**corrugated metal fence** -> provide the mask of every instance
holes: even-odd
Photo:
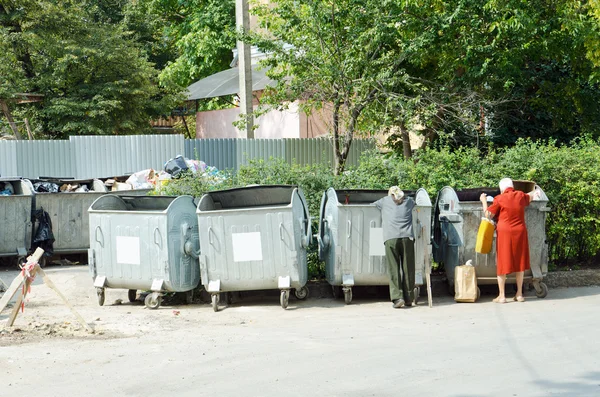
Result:
[[[333,163],[333,148],[330,140],[323,138],[295,139],[206,139],[184,140],[183,135],[136,135],[132,136],[74,136],[67,140],[9,141],[0,141],[0,173],[1,177],[14,176],[37,178],[41,176],[54,177],[70,177],[82,179],[107,177],[124,175],[150,168],[161,170],[166,161],[180,154],[191,159],[198,159],[219,169],[238,170],[241,165],[248,164],[249,160],[257,158],[267,159],[271,157],[285,159],[288,163],[294,161],[299,164],[324,163]],[[354,140],[347,164],[356,165],[362,152],[375,147],[373,140]]]
[[[333,152],[333,145],[330,139],[324,138],[306,138],[302,139],[290,138],[282,139],[198,139],[185,141],[185,156],[192,159],[198,159],[219,169],[227,169],[238,170],[241,165],[248,164],[251,159],[262,159],[267,160],[271,157],[276,158],[282,158],[289,163],[295,162],[302,165],[316,163],[333,164],[334,159]],[[352,144],[347,163],[348,166],[358,164],[362,152],[376,148],[372,139],[355,139]]]

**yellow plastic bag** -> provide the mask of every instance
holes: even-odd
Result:
[[[494,233],[495,225],[493,221],[489,219],[484,217],[481,221],[478,231],[476,245],[475,249],[477,253],[483,254],[487,254],[491,251],[493,242]]]

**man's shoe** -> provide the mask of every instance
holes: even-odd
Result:
[[[393,300],[393,307],[396,308],[401,308],[405,305],[405,301],[402,299],[396,299],[398,300]]]

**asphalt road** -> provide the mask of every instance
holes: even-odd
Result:
[[[455,304],[450,297],[436,298],[433,307],[392,309],[391,303],[377,297],[357,299],[348,307],[339,300],[310,298],[304,302],[292,301],[287,311],[280,308],[277,297],[257,297],[241,301],[215,314],[209,304],[165,306],[153,312],[138,304],[110,304],[98,307],[92,285],[84,268],[50,269],[49,274],[75,304],[77,309],[102,335],[89,336],[68,335],[40,338],[28,337],[26,326],[36,322],[62,322],[70,313],[59,308],[61,302],[42,286],[35,286],[23,313],[17,320],[23,327],[23,339],[12,344],[11,334],[0,338],[0,396],[36,395],[43,396],[400,396],[412,395],[465,397],[486,396],[600,396],[600,287],[553,289],[545,300],[529,296],[525,303],[493,304],[491,295],[486,295],[476,304]],[[111,291],[107,303],[127,295],[124,291]],[[4,326],[10,310],[0,313],[0,327]],[[0,273],[6,283],[6,273]]]

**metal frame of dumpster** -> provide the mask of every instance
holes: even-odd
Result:
[[[481,192],[494,197],[500,194],[500,189],[487,187],[457,190],[447,186],[439,191],[436,200],[434,218],[434,258],[436,262],[443,263],[448,281],[450,294],[454,295],[454,268],[460,264],[465,264],[468,260],[472,260],[472,264],[476,267],[477,281],[479,285],[491,285],[497,283],[496,266],[496,242],[495,237],[491,252],[487,254],[480,254],[475,251],[478,229],[483,214],[482,205],[479,199]],[[537,297],[544,298],[547,294],[547,287],[542,281],[548,270],[548,248],[545,231],[545,226],[547,214],[550,210],[547,196],[539,186],[534,185],[536,190],[540,192],[540,197],[532,201],[525,211],[525,218],[528,235],[531,269],[524,273],[524,283],[535,288]],[[515,284],[516,280],[514,276],[508,275],[506,284]],[[528,191],[515,183],[515,189]]]
[[[6,196],[0,196],[0,257],[7,257],[16,256],[19,263],[21,259],[26,257],[28,251],[31,247],[33,225],[31,219],[33,203],[33,188],[29,180],[18,178],[0,178],[0,183],[10,182],[12,186],[15,194]]]
[[[373,203],[379,199],[388,195],[388,190],[368,190],[364,189],[338,190],[330,188],[322,195],[318,239],[320,259],[325,261],[326,279],[332,285],[335,297],[338,286],[342,288],[346,305],[352,301],[352,286],[368,286],[389,285],[389,270],[386,262],[380,211]],[[416,191],[403,191],[408,196],[415,200],[416,205],[413,211],[413,228],[415,236],[415,271],[416,297],[420,294],[420,286],[425,285],[431,273],[430,263],[431,255],[431,201],[425,189],[421,188]],[[430,306],[431,304],[431,288],[427,289]]]
[[[284,185],[259,185],[240,188],[208,192],[201,197],[197,207],[201,252],[200,258],[201,280],[206,289],[211,295],[213,310],[218,312],[219,296],[221,292],[275,289],[280,289],[280,303],[283,308],[287,308],[291,288],[298,299],[304,299],[308,294],[307,283],[307,250],[312,238],[309,212],[303,192],[298,186]]]
[[[198,260],[199,250],[198,224],[195,212],[196,207],[192,196],[127,196],[107,194],[95,200],[89,208],[90,224],[90,247],[88,254],[90,271],[97,289],[99,305],[104,305],[105,288],[121,288],[129,290],[129,301],[135,301],[137,290],[152,291],[144,298],[147,308],[154,309],[160,307],[163,292],[189,292],[199,285],[200,275]]]
[[[79,253],[86,253],[90,247],[89,228],[89,218],[88,209],[95,200],[108,192],[102,181],[95,179],[44,179],[42,180],[30,180],[33,186],[36,182],[51,182],[60,186],[64,184],[73,184],[86,185],[90,191],[84,192],[59,192],[55,193],[43,192],[34,192],[34,208],[38,210],[42,209],[49,214],[52,224],[52,230],[55,240],[53,244],[53,250],[55,254]]]

